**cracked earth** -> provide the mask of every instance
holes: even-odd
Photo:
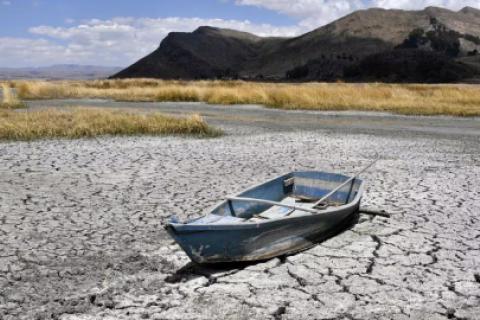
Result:
[[[391,132],[342,132],[342,117],[338,116],[338,131],[334,127],[304,131],[274,130],[275,125],[244,126],[245,119],[235,124],[221,122],[228,135],[215,139],[164,137],[109,137],[93,140],[0,143],[0,319],[51,319],[74,320],[107,319],[455,319],[480,319],[480,127],[469,126],[469,134],[456,133],[451,136],[399,129]],[[375,168],[364,174],[367,188],[362,204],[365,208],[380,208],[392,213],[391,219],[361,215],[359,222],[348,230],[302,253],[255,264],[211,267],[193,265],[181,250],[168,236],[162,227],[172,213],[184,218],[197,216],[228,195],[291,170],[314,169],[346,173],[356,172],[379,153],[382,159]],[[442,120],[460,128],[462,120]]]

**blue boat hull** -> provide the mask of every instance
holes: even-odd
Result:
[[[291,254],[307,249],[349,225],[357,215],[363,190],[362,181],[354,181],[349,190],[339,193],[336,200],[346,203],[327,210],[319,214],[306,214],[298,216],[287,216],[283,218],[262,220],[255,222],[249,222],[248,218],[270,207],[264,204],[223,202],[214,209],[209,217],[220,217],[234,219],[244,219],[244,222],[234,223],[202,223],[202,219],[195,219],[185,223],[170,222],[166,227],[167,231],[193,261],[197,263],[215,263],[266,260],[278,256]],[[292,173],[279,177],[259,186],[247,190],[239,195],[279,201],[288,194],[299,193],[303,196],[312,196],[319,197],[329,191],[331,187],[321,188],[325,185],[333,186],[349,177],[338,175],[314,172],[300,173]],[[305,183],[292,188],[284,185],[292,177]],[[317,187],[303,178],[308,175],[313,181],[326,181],[330,183],[319,183]],[[315,174],[323,179],[315,179]]]

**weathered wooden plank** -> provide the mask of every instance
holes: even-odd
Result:
[[[239,197],[229,197],[226,199],[233,201],[253,202],[258,203],[271,205],[283,207],[296,210],[303,211],[315,214],[321,213],[320,211],[312,209],[299,207],[299,206],[290,205],[279,202],[255,198]]]

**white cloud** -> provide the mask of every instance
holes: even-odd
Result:
[[[295,1],[285,0],[238,0],[235,2],[239,5],[247,5],[261,7],[271,10],[297,18],[301,19],[300,25],[304,25],[314,23],[314,20],[316,20],[315,28],[345,14],[353,11],[362,6],[362,1],[358,0],[299,0]]]
[[[391,8],[413,10],[418,9],[422,9],[429,6],[434,6],[447,8],[453,10],[459,10],[467,6],[475,7],[480,9],[480,0],[417,0],[376,0],[372,1],[368,1],[374,6],[390,9]]]
[[[235,0],[235,4],[261,7],[294,17],[300,20],[299,25],[306,28],[316,28],[357,10],[365,9],[373,7],[377,7],[389,9],[404,9],[409,10],[422,9],[428,6],[436,6],[448,8],[454,10],[458,10],[466,6],[470,6],[480,8],[480,0],[388,0],[298,0],[294,1],[288,0]]]
[[[264,24],[256,24],[249,21],[173,17],[160,19],[142,18],[116,18],[109,20],[103,20],[93,19],[74,26],[68,27],[39,26],[30,28],[30,33],[42,39],[14,38],[0,38],[0,66],[32,66],[49,64],[70,63],[112,65],[125,66],[130,64],[154,50],[168,33],[172,31],[181,31],[190,32],[200,26],[207,25],[240,30],[250,32],[263,36],[291,36],[302,32],[300,26],[280,27]]]
[[[70,59],[76,59],[86,53],[84,52],[75,52],[70,48],[55,44],[47,40],[42,39],[12,38],[4,37],[0,39],[0,66],[9,67],[36,65],[48,65],[57,63],[57,61],[66,61]],[[30,63],[33,59],[34,63]]]

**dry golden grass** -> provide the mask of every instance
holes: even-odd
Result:
[[[262,104],[270,107],[286,109],[338,110],[382,111],[410,115],[435,115],[480,116],[480,87],[472,85],[437,85],[369,84],[321,83],[293,84],[257,83],[238,81],[169,81],[146,79],[130,79],[128,80],[101,80],[85,82],[79,81],[47,82],[15,82],[19,96],[24,99],[90,98],[104,98],[122,101],[202,101],[214,104]]]
[[[0,87],[2,94],[2,99],[0,102],[0,109],[13,109],[24,108],[27,106],[13,94],[9,85],[4,83],[2,83],[1,85],[0,83]]]
[[[193,135],[207,137],[220,135],[220,131],[209,126],[200,116],[196,115],[185,118],[179,118],[163,115],[159,113],[134,113],[112,109],[80,108],[52,109],[45,109],[33,111],[28,110],[24,111],[0,110],[0,140],[30,140],[48,138],[70,138],[93,137],[103,135]]]

